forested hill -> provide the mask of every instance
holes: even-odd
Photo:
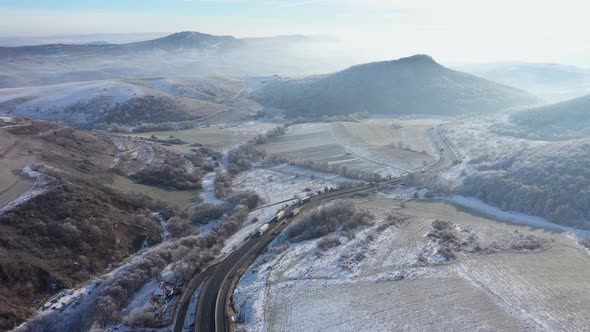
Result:
[[[538,99],[527,92],[496,83],[468,74],[449,69],[439,64],[427,55],[416,55],[398,60],[358,65],[330,75],[309,77],[304,79],[293,79],[279,80],[264,87],[257,97],[266,106],[284,109],[295,115],[311,116],[365,112],[383,114],[418,114],[455,115],[492,112],[508,108],[534,104]]]
[[[520,136],[534,139],[559,140],[581,138],[590,134],[590,95],[563,102],[535,108],[514,114],[511,118],[512,123],[505,128],[506,134],[510,134],[514,136]]]
[[[476,171],[465,178],[458,193],[469,196],[474,196],[503,209],[522,212],[547,218],[556,223],[588,229],[590,225],[586,222],[590,219],[590,138],[565,142],[553,142],[531,148],[526,148],[510,153],[502,154],[490,160],[480,160],[471,163],[477,164]]]

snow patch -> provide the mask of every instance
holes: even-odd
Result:
[[[493,206],[489,205],[482,201],[475,198],[456,195],[442,199],[473,210],[495,218],[515,224],[535,227],[575,234],[586,239],[590,239],[590,231],[582,230],[574,228],[553,223],[544,218],[529,215],[522,213],[505,211]]]

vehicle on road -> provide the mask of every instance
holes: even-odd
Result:
[[[297,209],[292,210],[287,216],[288,219],[292,218],[299,213],[300,209],[299,208],[295,208]]]
[[[259,228],[258,229],[256,233],[256,236],[262,236],[269,228],[270,227],[268,223],[266,223]]]
[[[298,204],[301,205],[302,205],[310,201],[311,197],[312,196],[307,196],[299,200]]]

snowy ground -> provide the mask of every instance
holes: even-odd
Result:
[[[275,240],[266,253],[258,258],[240,281],[234,295],[237,310],[244,322],[237,327],[246,331],[357,331],[361,330],[382,331],[398,330],[409,331],[435,330],[440,331],[512,331],[555,330],[578,331],[590,328],[590,319],[585,313],[589,303],[590,287],[584,277],[586,270],[590,269],[590,256],[577,244],[575,239],[565,234],[503,223],[463,211],[451,204],[433,201],[412,201],[404,204],[388,199],[356,200],[378,216],[377,225],[359,230],[353,240],[340,235],[341,245],[323,252],[318,249],[315,240],[288,244],[281,238]],[[459,251],[455,260],[447,261],[437,256],[437,245],[425,236],[432,229],[431,222],[438,218],[451,221],[462,240],[474,239],[487,254]],[[402,212],[410,217],[406,222],[381,229],[386,213]],[[518,251],[514,246],[526,240],[530,236],[544,243],[542,250]],[[405,190],[394,193],[400,197],[411,194]],[[568,294],[566,299],[559,294]]]
[[[356,182],[353,180],[331,174],[311,171],[300,167],[285,165],[280,165],[267,168],[257,168],[241,173],[234,179],[233,183],[235,190],[252,190],[256,192],[264,199],[266,204],[270,204],[290,199],[303,197],[308,195],[312,192],[316,192],[322,190],[326,187],[337,187],[340,183],[347,182]]]
[[[322,164],[344,166],[349,170],[378,173],[384,176],[390,175],[397,176],[435,162],[438,157],[429,140],[427,133],[427,129],[442,121],[436,120],[406,120],[390,119],[375,119],[363,120],[358,123],[351,122],[313,123],[296,124],[288,127],[286,134],[275,138],[270,142],[261,146],[266,152],[284,154],[289,160],[306,161],[311,161]]]
[[[98,81],[94,82],[70,83],[50,86],[23,88],[0,89],[0,103],[21,98],[29,100],[17,106],[11,114],[40,119],[63,120],[68,120],[66,122],[83,124],[87,122],[90,115],[82,112],[68,112],[66,115],[65,111],[69,106],[91,102],[102,105],[100,108],[106,108],[110,105],[114,105],[145,94],[141,89],[134,85],[120,82],[110,81]]]
[[[202,184],[203,188],[200,194],[201,200],[205,203],[219,204],[223,202],[216,196],[215,189],[215,182],[216,172],[215,171],[208,173],[204,176],[202,180]]]
[[[54,189],[55,189],[55,179],[49,177],[39,172],[33,170],[28,166],[22,170],[22,175],[28,178],[34,179],[35,181],[31,189],[17,197],[3,206],[0,206],[0,215],[17,207],[25,203],[38,196]]]
[[[272,204],[297,197],[301,198],[307,196],[311,192],[315,192],[322,190],[326,187],[337,187],[339,183],[352,181],[353,180],[330,174],[312,171],[299,167],[287,165],[280,165],[268,168],[255,168],[240,174],[233,180],[234,191],[245,190],[252,190],[258,193],[261,197],[265,199],[265,204]],[[272,218],[283,207],[282,203],[262,208],[254,211],[250,213],[248,222],[235,234],[226,241],[222,252],[228,253],[235,249],[241,243],[255,232],[263,224]],[[249,222],[253,220],[258,220],[255,222]]]
[[[505,211],[499,208],[490,205],[476,198],[455,195],[443,199],[445,200],[491,217],[497,219],[516,224],[570,233],[583,238],[590,239],[590,231],[582,230],[574,228],[553,223],[544,218],[529,215],[517,212]]]
[[[122,265],[86,284],[75,289],[61,291],[50,299],[37,313],[33,320],[43,322],[43,325],[52,327],[54,331],[70,331],[86,323],[83,321],[88,318],[88,314],[94,312],[98,297],[102,296],[105,288],[127,271],[144,256],[140,254],[132,257],[122,263]],[[18,327],[15,331],[28,331],[27,322]],[[147,253],[147,250],[142,253]]]
[[[486,154],[494,156],[526,146],[540,146],[548,143],[541,141],[535,141],[507,136],[498,135],[488,130],[491,125],[497,122],[502,122],[507,121],[507,115],[490,115],[469,118],[462,121],[455,122],[442,126],[445,135],[452,145],[459,158],[467,160]]]

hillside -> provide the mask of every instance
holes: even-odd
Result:
[[[544,217],[555,223],[589,230],[590,205],[588,203],[590,192],[590,142],[588,138],[565,142],[551,142],[538,144],[533,147],[518,148],[498,155],[494,157],[479,157],[469,162],[474,169],[463,179],[463,183],[457,192],[463,195],[476,197],[488,203],[506,210],[522,212],[527,214]]]
[[[202,167],[210,167],[205,160],[196,155],[191,157],[192,167],[187,166],[187,159],[180,155],[145,142],[119,137],[102,136],[43,121],[13,120],[0,122],[0,330],[8,330],[34,313],[37,305],[61,289],[73,287],[109,270],[143,247],[161,242],[164,235],[160,219],[173,215],[175,210],[167,205],[143,195],[124,193],[116,188],[113,181],[116,174],[133,177],[138,183],[159,185],[171,188],[201,188]]]
[[[590,135],[590,95],[563,102],[534,108],[513,114],[510,119],[510,123],[506,124],[500,124],[493,127],[494,132],[500,134],[527,138],[532,139],[555,140],[566,140],[579,138]]]
[[[217,77],[169,78],[130,80],[114,80],[59,84],[47,86],[5,89],[0,89],[0,113],[37,119],[63,122],[80,127],[94,127],[98,124],[108,125],[113,124],[135,126],[144,123],[178,122],[199,119],[227,110],[235,111],[243,115],[249,112],[242,94],[245,84],[241,81]]]
[[[360,65],[329,75],[277,81],[264,87],[257,98],[266,106],[288,110],[293,116],[297,115],[314,116],[332,114],[348,114],[358,112],[364,112],[384,114],[409,114],[454,115],[491,112],[506,108],[527,105],[536,102],[536,98],[528,93],[479,78],[472,75],[451,70],[442,66],[426,55],[417,55],[393,61],[379,62]]]
[[[538,63],[509,62],[505,63],[499,63],[472,65],[463,66],[458,68],[459,69],[490,80],[525,90],[530,92],[550,102],[557,102],[582,96],[586,94],[590,91],[590,69],[567,65],[548,63]]]

